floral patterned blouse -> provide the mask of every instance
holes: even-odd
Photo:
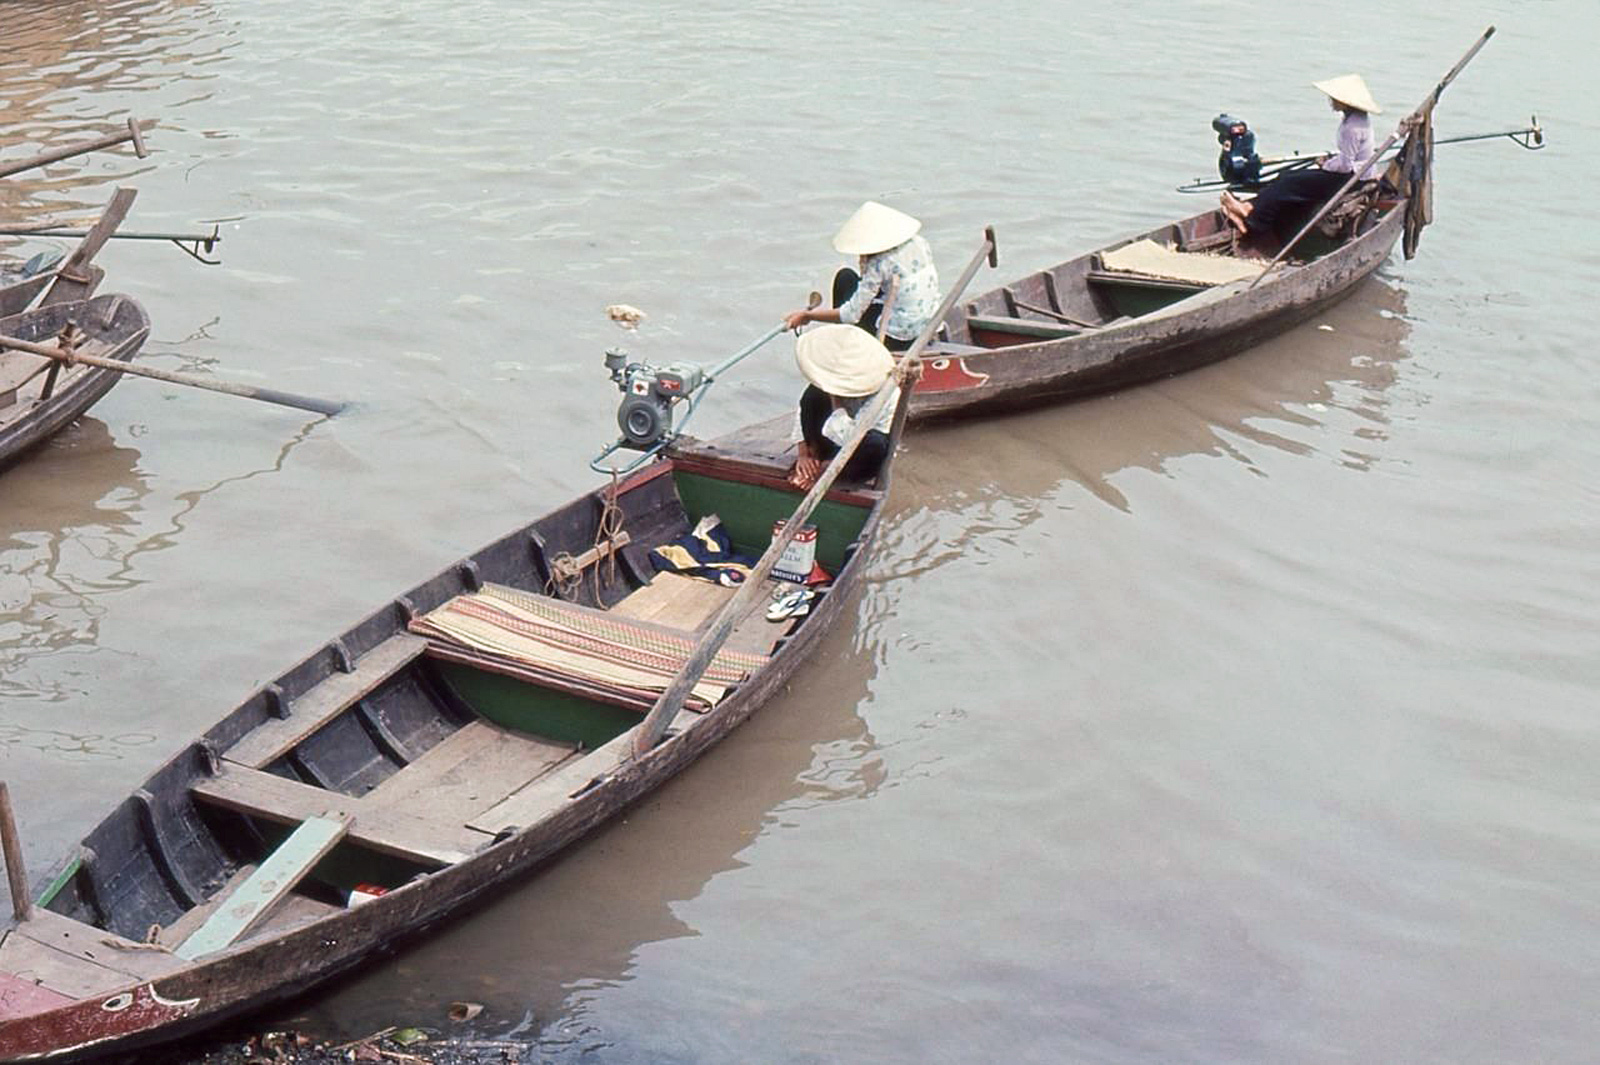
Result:
[[[841,323],[857,324],[874,299],[887,295],[892,278],[899,278],[899,285],[885,330],[886,335],[902,341],[913,341],[933,317],[940,303],[939,283],[930,247],[919,234],[890,250],[863,257],[861,265],[861,280],[853,296],[838,308]]]

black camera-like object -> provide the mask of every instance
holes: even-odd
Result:
[[[1261,175],[1261,159],[1256,150],[1255,134],[1250,130],[1245,120],[1223,113],[1214,118],[1211,124],[1223,149],[1218,158],[1219,176],[1230,184],[1243,185],[1259,184]]]
[[[642,449],[652,447],[670,435],[672,406],[675,401],[687,398],[705,382],[704,368],[693,363],[674,363],[659,368],[643,362],[629,362],[627,352],[612,348],[605,353],[604,365],[625,397],[618,410],[618,424],[627,446]]]

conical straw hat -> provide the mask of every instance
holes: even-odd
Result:
[[[1382,109],[1373,98],[1363,78],[1357,74],[1346,75],[1312,83],[1314,87],[1326,94],[1336,101],[1370,114],[1382,113]]]
[[[806,379],[825,392],[838,397],[859,397],[871,395],[881,387],[893,369],[894,359],[887,349],[869,333],[855,325],[825,324],[801,333],[796,344],[796,363]]]
[[[920,230],[920,221],[888,206],[870,200],[863,203],[833,238],[833,247],[842,254],[869,255],[893,249],[908,240]]]

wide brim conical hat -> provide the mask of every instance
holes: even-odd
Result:
[[[860,397],[873,394],[881,387],[893,369],[894,359],[884,345],[864,330],[854,325],[826,324],[809,330],[798,337],[795,350],[797,365],[805,378],[824,392],[841,397]]]
[[[1326,94],[1336,101],[1371,114],[1382,113],[1382,109],[1373,98],[1363,78],[1357,74],[1351,74],[1312,83],[1314,87]]]
[[[920,221],[895,209],[874,201],[865,201],[833,237],[833,247],[842,254],[870,255],[892,249],[907,241],[921,229]]]

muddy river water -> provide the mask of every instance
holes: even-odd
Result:
[[[1213,114],[1243,113],[1269,153],[1324,147],[1335,123],[1308,80],[1359,68],[1383,104],[1382,137],[1491,22],[1501,29],[1440,105],[1440,136],[1514,127],[1536,110],[1552,144],[1535,156],[1502,141],[1440,149],[1435,222],[1413,262],[1395,256],[1345,303],[1280,339],[1208,369],[1083,403],[909,436],[882,542],[852,618],[790,689],[701,763],[560,863],[440,934],[268,1019],[347,1039],[395,1022],[443,1026],[450,1001],[483,1002],[478,1032],[527,1038],[551,1061],[1479,1062],[1595,1060],[1600,1027],[1600,385],[1593,352],[1600,259],[1592,198],[1600,132],[1591,49],[1600,21],[1592,1],[1467,3],[1443,9],[1354,0],[1316,14],[1267,3],[900,3],[829,11],[786,3],[137,0],[0,2],[0,156],[16,157],[109,129],[131,114],[157,121],[146,161],[113,152],[0,183],[0,219],[87,218],[119,182],[140,189],[128,229],[194,229],[221,219],[223,266],[207,269],[159,245],[115,244],[100,259],[152,315],[148,363],[358,402],[332,421],[144,381],[124,381],[79,424],[0,477],[0,776],[9,781],[38,874],[151,771],[255,687],[417,580],[596,482],[585,463],[616,432],[601,352],[623,338],[601,309],[621,300],[649,312],[635,355],[714,361],[758,335],[836,265],[826,238],[864,197],[918,214],[948,278],[995,224],[1003,263],[982,288],[1202,206],[1173,187],[1214,167]],[[781,341],[720,385],[698,428],[724,430],[784,409],[799,386]]]

